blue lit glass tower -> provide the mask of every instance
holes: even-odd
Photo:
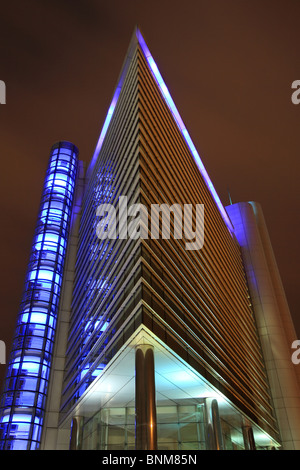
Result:
[[[0,449],[37,449],[40,442],[52,357],[66,251],[71,218],[74,189],[76,180],[78,151],[74,145],[68,142],[59,142],[52,147],[44,185],[35,233],[25,282],[25,286],[17,321],[16,329],[9,361],[1,405],[0,432]]]

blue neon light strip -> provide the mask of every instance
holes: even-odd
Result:
[[[214,199],[225,222],[231,233],[234,231],[230,220],[212,183],[210,179],[199,155],[185,126],[178,111],[165,83],[151,54],[139,30],[137,28],[137,37],[146,59],[152,71],[157,83],[174,118],[190,150],[201,173]]]
[[[104,122],[104,124],[101,131],[94,154],[89,167],[89,170],[94,167],[96,161],[102,146],[105,137],[111,120],[120,94],[122,85],[122,81],[120,81],[117,87]]]
[[[71,216],[77,166],[78,149],[68,142],[61,142],[52,147],[33,244],[26,276],[24,293],[22,299],[6,377],[0,412],[0,449],[23,450],[37,449],[40,443],[49,379],[58,309]]]
[[[136,36],[155,79],[170,110],[193,156],[195,161],[216,204],[230,232],[233,233],[234,231],[232,224],[224,207],[218,195],[206,170],[200,157],[184,124],[173,100],[165,83],[141,33],[137,27],[136,32]],[[125,74],[123,73],[116,89],[107,115],[89,168],[93,168],[100,151],[116,105],[119,97]]]

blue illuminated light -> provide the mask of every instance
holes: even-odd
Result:
[[[53,147],[51,152],[32,249],[26,277],[25,288],[17,321],[17,326],[1,403],[0,416],[0,449],[35,449],[39,447],[51,364],[55,330],[67,243],[72,210],[73,192],[76,177],[78,150],[71,144],[67,142],[61,142]]]
[[[120,94],[121,88],[120,83],[115,92],[111,103],[108,112],[106,116],[102,130],[93,156],[90,167],[93,167],[95,162],[96,161],[101,148],[105,137],[115,109]]]
[[[210,179],[199,155],[185,126],[182,120],[173,100],[154,60],[139,30],[137,29],[136,35],[145,57],[152,71],[157,83],[174,118],[190,150],[201,173],[213,197],[224,220],[231,233],[233,233],[233,228],[230,220],[224,208]]]

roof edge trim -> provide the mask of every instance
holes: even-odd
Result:
[[[88,177],[94,166],[101,148],[104,139],[116,105],[118,100],[123,83],[136,45],[139,44],[166,103],[176,122],[187,145],[193,156],[199,170],[204,179],[211,194],[222,216],[225,223],[231,234],[234,234],[234,229],[227,213],[219,197],[207,172],[193,142],[185,126],[173,100],[156,64],[138,27],[136,25],[129,47],[122,69],[106,118],[93,156],[87,173]]]

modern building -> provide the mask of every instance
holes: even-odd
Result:
[[[113,450],[300,449],[300,401],[298,372],[291,360],[291,345],[296,336],[260,206],[254,203],[234,204],[224,208],[203,165],[140,31],[135,29],[95,152],[88,167],[78,160],[78,149],[70,142],[59,142],[52,147],[28,270],[1,402],[1,449],[84,449]]]

